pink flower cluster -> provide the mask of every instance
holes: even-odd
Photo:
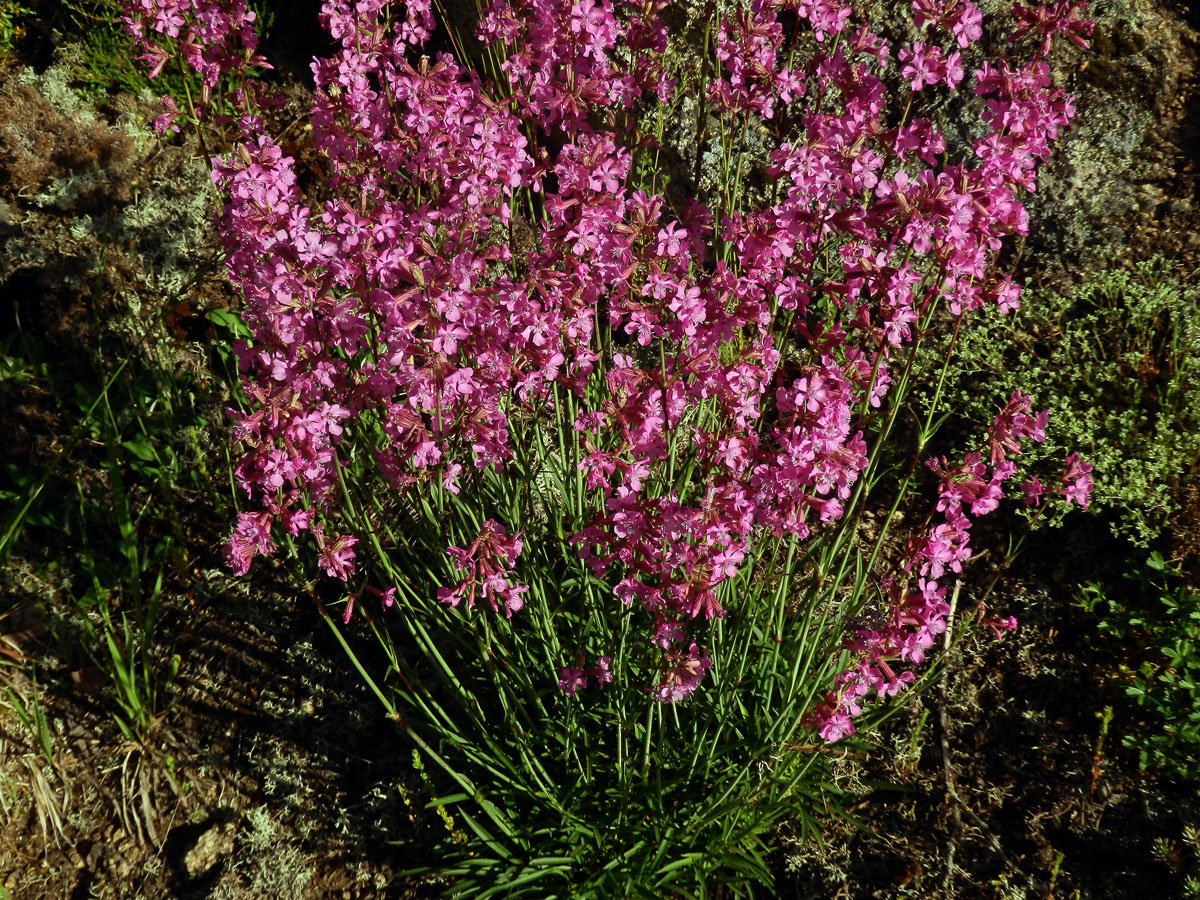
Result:
[[[913,671],[902,667],[921,664],[938,636],[946,630],[950,607],[945,601],[946,587],[938,582],[948,570],[958,574],[972,553],[969,542],[972,519],[996,511],[1004,494],[1001,486],[1015,474],[1016,466],[1009,457],[1019,454],[1023,440],[1044,441],[1048,411],[1032,414],[1030,398],[1018,391],[997,414],[981,450],[967,453],[961,461],[951,465],[944,459],[929,459],[925,465],[939,477],[937,511],[941,520],[907,545],[903,567],[909,577],[902,584],[884,579],[885,592],[890,601],[889,618],[881,628],[860,630],[847,647],[858,656],[855,665],[837,676],[837,685],[808,716],[825,740],[833,742],[855,731],[852,719],[862,711],[862,698],[868,695],[893,696],[916,679]],[[1069,501],[1085,507],[1091,487],[1090,466],[1073,453],[1067,458],[1061,494]],[[1015,618],[983,620],[998,633],[1016,627]],[[916,591],[908,587],[915,572]],[[1022,485],[1028,499],[1031,487]]]
[[[1049,4],[1025,6],[1019,2],[1013,6],[1013,16],[1020,25],[1009,38],[1014,41],[1029,35],[1040,39],[1040,56],[1047,56],[1055,35],[1061,35],[1083,49],[1089,48],[1085,38],[1091,35],[1094,23],[1084,17],[1089,4],[1080,0],[1057,0]]]
[[[599,656],[596,661],[596,666],[592,668],[584,668],[586,658],[582,651],[577,651],[575,666],[562,667],[558,669],[559,680],[558,687],[566,696],[573,696],[577,690],[588,688],[588,678],[596,678],[597,686],[603,688],[604,684],[613,683],[613,676],[611,672],[612,658],[608,656]]]
[[[241,74],[252,68],[271,68],[265,59],[256,53],[258,38],[254,28],[256,14],[248,10],[245,0],[126,0],[121,21],[126,33],[133,37],[141,53],[140,59],[148,68],[151,79],[157,77],[172,58],[179,58],[186,66],[200,75],[201,93],[195,100],[198,113],[207,108],[222,77]],[[154,126],[161,133],[180,130],[173,122],[180,113],[176,100],[168,96],[162,98],[164,113],[155,119]]]
[[[665,702],[675,702],[685,698],[694,692],[713,663],[705,651],[700,651],[693,640],[685,650],[671,650],[667,652],[662,681],[651,691],[657,700]]]
[[[512,584],[509,579],[513,567],[523,548],[522,536],[507,537],[503,526],[490,519],[483,526],[477,538],[466,548],[448,547],[447,551],[455,568],[467,575],[452,588],[441,587],[437,593],[438,601],[454,606],[465,600],[468,611],[473,608],[479,592],[495,612],[499,612],[502,607],[509,618],[524,605],[523,595],[528,591],[528,585]]]
[[[903,66],[901,72],[902,76],[909,81],[914,93],[926,87],[942,83],[954,90],[964,77],[961,54],[958,50],[944,55],[939,47],[926,45],[918,40],[908,49],[901,50],[898,57]]]
[[[1073,111],[1069,97],[1051,86],[1044,58],[1054,33],[1078,36],[1071,11],[1018,20],[1041,40],[1030,61],[986,61],[972,74],[976,94],[986,99],[974,163],[944,161],[945,141],[931,118],[898,116],[883,79],[892,49],[837,0],[761,0],[719,22],[708,101],[733,115],[776,119],[784,136],[763,159],[775,199],[759,208],[727,209],[711,197],[677,205],[632,184],[639,106],[671,97],[662,0],[494,0],[481,17],[478,36],[498,60],[504,83],[491,85],[447,55],[416,57],[433,28],[428,0],[326,0],[320,18],[339,46],[331,58],[314,62],[313,140],[331,164],[333,198],[318,209],[304,204],[291,160],[267,135],[245,140],[213,169],[227,202],[220,224],[253,339],[237,348],[252,411],[234,415],[238,482],[260,508],[240,515],[227,554],[236,572],[273,549],[272,529],[314,534],[324,570],[345,580],[353,570],[353,538],[324,531],[337,515],[341,444],[365,433],[383,480],[397,492],[462,491],[473,472],[501,469],[512,458],[514,425],[572,401],[579,470],[598,513],[572,540],[619,602],[639,608],[661,672],[652,695],[669,703],[691,695],[714,663],[695,641],[709,619],[726,615],[717,591],[765,541],[809,534],[840,519],[868,462],[867,428],[890,390],[893,361],[939,304],[957,316],[988,302],[1014,309],[1018,291],[990,265],[1004,238],[1028,230],[1021,195],[1034,187],[1036,164]],[[946,616],[941,576],[968,557],[968,517],[992,510],[1012,469],[1005,456],[1043,427],[1019,394],[997,420],[984,451],[954,465],[939,462],[941,521],[908,549],[919,589],[892,586],[893,624],[856,640],[863,659],[816,721],[827,739],[843,734],[864,692],[894,693],[911,675],[895,675],[888,660],[918,664]],[[916,22],[933,26],[925,38],[896,54],[912,91],[955,87],[965,76],[960,51],[981,37],[979,10],[968,0],[915,0]],[[522,543],[490,519],[471,545],[446,551],[463,580],[438,592],[443,602],[472,606],[479,596],[508,616],[521,608],[525,586],[512,583]],[[191,0],[157,29],[168,0],[140,0],[130,21],[169,34],[219,8],[238,23],[237,5]],[[559,687],[569,695],[591,678],[611,680],[606,656],[593,668],[563,667]],[[798,53],[779,23],[783,14],[811,41]]]
[[[860,630],[848,646],[857,656],[856,665],[838,675],[836,687],[809,716],[825,740],[834,741],[854,732],[852,719],[861,712],[861,698],[873,692],[880,696],[893,696],[916,678],[912,671],[901,667],[921,664],[938,636],[946,630],[950,607],[945,601],[946,587],[938,583],[948,570],[958,574],[972,553],[969,543],[972,516],[983,516],[997,509],[1003,496],[1002,484],[1015,474],[1015,464],[1005,457],[1019,453],[1022,439],[1043,440],[1048,412],[1030,415],[1030,398],[1017,392],[996,416],[983,450],[970,452],[959,462],[950,465],[945,459],[928,459],[927,466],[939,477],[937,512],[941,520],[907,545],[903,567],[909,576],[902,584],[886,579],[884,586],[891,605],[888,619],[881,628]],[[917,578],[915,591],[908,588],[914,570]]]
[[[601,110],[611,115],[628,110],[648,90],[664,101],[669,97],[672,85],[662,69],[661,56],[666,47],[666,29],[658,14],[668,3],[658,0],[622,3],[621,17],[609,0],[495,0],[483,11],[478,35],[486,44],[505,49],[505,57],[501,67],[522,117],[544,129],[557,126],[570,135],[589,130],[588,114]]]
[[[983,17],[977,5],[969,0],[913,0],[911,6],[914,24],[920,27],[932,25],[951,34],[960,49],[965,49],[982,37],[982,27]]]

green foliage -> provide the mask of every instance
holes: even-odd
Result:
[[[1068,296],[1030,289],[1023,295],[1021,310],[1006,316],[993,306],[973,313],[971,327],[962,329],[939,411],[962,410],[983,428],[1016,389],[1032,395],[1035,408],[1051,410],[1046,443],[1028,447],[1017,461],[1023,472],[1056,479],[1066,453],[1077,451],[1096,468],[1090,509],[1109,513],[1114,532],[1142,547],[1150,547],[1176,512],[1178,491],[1200,460],[1200,292],[1180,284],[1171,274],[1172,265],[1160,257],[1129,270],[1100,271]]]
[[[54,765],[54,755],[49,725],[37,687],[36,676],[31,674],[31,698],[25,699],[11,686],[5,685],[5,694],[8,704],[20,722],[30,733],[42,757],[48,765]]]
[[[22,16],[31,14],[32,10],[21,5],[14,0],[0,0],[0,55],[11,53],[24,32],[19,20]]]
[[[1127,584],[1118,590],[1096,582],[1085,585],[1077,598],[1078,605],[1097,618],[1100,643],[1112,648],[1129,701],[1123,745],[1138,752],[1141,769],[1164,769],[1189,779],[1200,778],[1200,594],[1190,590],[1156,551],[1126,575]]]
[[[144,67],[131,51],[130,39],[123,33],[119,21],[121,10],[120,0],[62,0],[62,15],[58,22],[65,38],[79,42],[81,55],[72,71],[74,79],[91,92],[102,95],[115,92],[139,93],[151,86]],[[152,88],[157,94],[167,90],[167,81],[174,73],[168,73]],[[170,87],[182,87],[177,78]]]
[[[50,550],[43,581],[62,585],[70,602],[51,613],[63,660],[68,666],[93,665],[105,674],[114,705],[113,718],[127,740],[147,740],[182,663],[160,626],[164,586],[175,582],[188,565],[181,549],[189,544],[184,509],[199,497],[221,517],[230,515],[220,483],[226,473],[210,471],[205,447],[212,424],[196,411],[212,403],[210,392],[223,390],[222,382],[178,376],[146,362],[127,358],[109,369],[102,356],[84,364],[85,371],[95,366],[108,377],[90,378],[60,360],[58,352],[24,330],[0,344],[0,384],[27,384],[55,398],[69,436],[48,464],[32,468],[26,463],[10,463],[0,468],[0,498],[11,511],[0,522],[0,561],[26,553],[28,566]],[[219,310],[207,320],[224,335]],[[233,362],[216,356],[214,369]]]
[[[79,649],[110,678],[119,710],[114,719],[128,739],[144,740],[159,707],[158,698],[179,665],[173,659],[170,674],[164,676],[153,647],[164,571],[175,559],[170,552],[171,536],[164,536],[148,549],[135,526],[133,501],[126,487],[126,473],[154,472],[169,478],[155,466],[171,454],[168,441],[159,452],[147,442],[144,423],[141,439],[122,440],[110,400],[113,386],[126,368],[122,363],[82,412],[72,439],[46,470],[22,479],[19,466],[8,468],[0,493],[21,502],[0,539],[0,559],[10,554],[25,528],[33,526],[79,540],[72,563],[67,563],[81,586],[72,592],[77,611],[66,623],[67,630],[80,629]],[[75,481],[77,506],[61,505],[69,488],[58,474],[59,465],[83,442],[102,443],[106,453],[100,468],[107,474],[108,490],[101,496],[86,496],[82,483]],[[144,595],[146,578],[155,571],[155,585]],[[114,614],[114,608],[123,606],[133,611]]]

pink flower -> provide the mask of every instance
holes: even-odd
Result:
[[[585,673],[589,676],[596,678],[598,686],[603,687],[604,684],[613,683],[613,677],[611,671],[612,658],[608,656],[599,656],[596,661],[596,666]]]
[[[524,606],[524,594],[528,592],[528,585],[511,583],[508,576],[523,548],[523,540],[520,534],[508,537],[503,526],[489,518],[483,525],[476,539],[466,548],[451,546],[446,551],[454,568],[466,575],[455,587],[440,587],[437,591],[437,600],[455,607],[465,599],[468,610],[472,610],[480,593],[495,613],[504,610],[507,618]]]
[[[569,667],[563,667],[558,669],[558,674],[559,678],[558,685],[559,689],[568,696],[573,696],[578,689],[587,687],[587,681],[582,670],[577,668]]]
[[[238,515],[237,524],[233,533],[226,544],[225,555],[226,563],[234,574],[238,576],[244,575],[248,572],[251,560],[259,553],[268,554],[274,551],[276,545],[270,538],[271,517],[267,512],[258,513],[242,513]]]
[[[1062,478],[1062,493],[1069,503],[1073,502],[1086,509],[1093,486],[1093,481],[1090,474],[1093,470],[1092,465],[1083,460],[1079,453],[1072,453],[1067,456],[1064,472]]]
[[[1017,391],[997,415],[988,436],[990,462],[995,465],[1003,461],[1007,454],[1016,454],[1020,452],[1020,441],[1028,438],[1038,442],[1043,441],[1049,413],[1045,410],[1031,417],[1031,402],[1029,397]]]
[[[692,640],[687,652],[668,651],[662,680],[652,691],[654,698],[662,702],[676,702],[689,696],[694,692],[712,664],[706,652],[698,650],[696,643]]]
[[[1004,633],[1012,631],[1016,629],[1018,625],[1016,618],[1011,616],[1000,618],[994,618],[984,617],[980,619],[980,624],[991,629],[997,641],[1003,638]]]
[[[597,657],[596,666],[590,669],[584,669],[586,658],[583,651],[576,651],[575,666],[560,667],[557,671],[559,678],[558,687],[568,696],[573,696],[578,689],[587,689],[587,678],[592,677],[596,678],[598,686],[602,688],[604,684],[612,683],[613,679],[611,668],[612,658],[608,656]]]
[[[969,0],[914,0],[911,4],[914,22],[918,27],[931,24],[949,31],[955,38],[960,48],[965,49],[969,44],[979,40],[982,35],[982,16],[977,6]]]
[[[153,120],[153,126],[160,136],[165,136],[168,130],[179,134],[181,128],[173,122],[180,113],[180,111],[174,100],[168,96],[163,96],[160,102],[165,111]]]
[[[1083,49],[1089,49],[1085,38],[1092,33],[1094,23],[1083,18],[1084,12],[1090,4],[1076,0],[1058,0],[1050,4],[1027,7],[1017,2],[1013,7],[1013,16],[1021,24],[1010,37],[1009,41],[1014,41],[1028,34],[1040,38],[1039,56],[1048,55],[1054,35],[1061,35]]]
[[[1040,481],[1035,475],[1028,480],[1020,485],[1024,495],[1024,503],[1028,506],[1039,506],[1041,498],[1046,492]]]
[[[319,526],[314,525],[313,530],[317,537],[319,551],[319,563],[327,575],[346,581],[354,570],[355,553],[353,547],[358,541],[357,537],[346,535],[335,535],[332,540],[326,538]]]
[[[927,46],[924,42],[915,41],[911,49],[901,49],[897,57],[904,65],[901,72],[902,76],[910,81],[910,86],[914,92],[943,81],[953,90],[962,79],[961,55],[957,51],[946,57],[937,46]]]

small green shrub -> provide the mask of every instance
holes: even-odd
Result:
[[[24,31],[19,21],[20,17],[31,13],[31,11],[13,0],[0,0],[0,54],[10,54],[23,35]]]
[[[1114,648],[1120,659],[1118,671],[1130,701],[1122,744],[1138,753],[1141,769],[1163,769],[1188,779],[1200,777],[1200,594],[1190,590],[1157,551],[1125,575],[1129,585],[1117,590],[1095,581],[1084,586],[1076,600],[1081,607],[1097,617],[1100,641]]]
[[[1051,410],[1046,443],[1030,448],[1021,458],[1022,469],[1037,473],[1043,460],[1047,469],[1074,449],[1094,465],[1091,509],[1111,515],[1113,532],[1141,547],[1150,547],[1178,508],[1178,496],[1200,457],[1200,293],[1173,278],[1171,262],[1157,257],[1129,271],[1101,271],[1069,295],[1028,290],[1019,310],[1006,316],[994,306],[972,313],[976,320],[958,336],[958,352],[948,371],[939,411],[964,408],[973,421],[984,424],[1018,387],[1031,392],[1036,407]]]

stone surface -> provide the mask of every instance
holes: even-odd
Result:
[[[189,878],[199,878],[209,871],[223,859],[233,853],[237,824],[235,820],[230,820],[223,823],[214,822],[212,826],[199,835],[195,843],[183,856],[183,866]]]
[[[1093,5],[1096,22],[1091,51],[1071,52],[1065,67],[1054,75],[1076,95],[1077,116],[1055,147],[1054,157],[1041,169],[1036,194],[1029,198],[1030,236],[1026,248],[1034,252],[1024,281],[1059,288],[1076,284],[1101,265],[1106,252],[1127,263],[1160,253],[1179,262],[1185,277],[1200,274],[1200,233],[1196,231],[1197,164],[1200,159],[1197,49],[1200,37],[1187,20],[1190,10],[1148,0],[1111,0]]]

